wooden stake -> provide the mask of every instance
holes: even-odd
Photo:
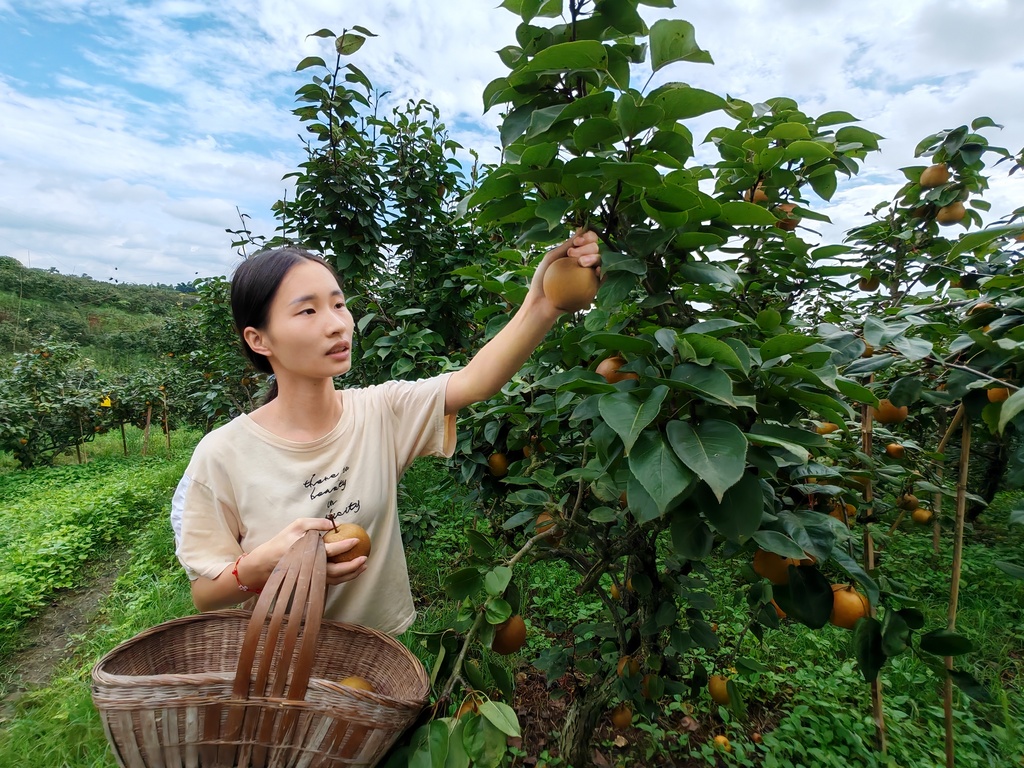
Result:
[[[876,727],[876,735],[878,750],[884,755],[887,751],[887,741],[884,716],[882,683],[879,675],[871,684],[871,694],[873,714]],[[862,450],[866,455],[871,456],[873,426],[871,406],[862,405]],[[870,522],[866,522],[864,528],[864,568],[870,573],[875,567],[874,545]],[[866,516],[869,521],[873,518],[873,489],[871,479],[869,475],[863,492],[868,506]],[[869,614],[873,618],[877,615],[876,607],[871,604]]]
[[[78,441],[75,445],[75,452],[78,456],[78,463],[82,464],[82,445],[85,441],[85,431],[82,425],[82,417],[78,416]]]
[[[969,420],[963,420],[961,438],[961,446],[956,501],[956,514],[951,582],[947,627],[950,632],[955,631],[962,561],[963,543],[971,433],[971,424]],[[946,762],[947,768],[953,768],[955,759],[954,742],[954,730],[952,706],[952,678],[947,675],[944,688],[945,738]],[[947,670],[951,671],[953,667],[952,657],[946,657],[945,661]],[[963,412],[962,405],[959,414]]]
[[[942,508],[943,494],[937,491],[933,495],[933,512],[934,516],[933,529],[933,554],[940,555],[941,530],[940,513]],[[938,453],[943,453],[954,431],[961,423],[964,413],[964,407],[961,403],[938,445],[936,451]],[[936,468],[937,485],[941,486],[944,473],[945,460]]]
[[[147,408],[146,419],[144,429],[142,448],[141,455],[145,456],[147,453],[149,442],[149,437],[152,413],[152,407],[150,404]]]
[[[166,440],[167,457],[171,458],[171,440],[169,431],[168,416],[168,412],[166,399],[166,395],[163,399],[163,404],[162,425]]]
[[[128,456],[128,451],[127,447],[125,427],[123,420],[120,424],[120,429],[122,437],[123,452],[124,456]]]

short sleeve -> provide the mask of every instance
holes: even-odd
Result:
[[[175,533],[175,546],[176,556],[191,580],[201,577],[213,579],[220,575],[242,552],[240,541],[240,526],[237,513],[222,499],[218,499],[209,486],[194,479],[186,471],[174,495],[172,502],[171,522]]]
[[[415,458],[422,456],[452,456],[456,443],[455,414],[445,415],[445,392],[451,374],[447,373],[436,377],[411,382],[405,381],[393,381],[383,386],[388,408],[392,414],[395,436],[396,459],[401,467],[407,468]]]

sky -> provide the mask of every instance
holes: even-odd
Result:
[[[118,282],[175,284],[230,272],[240,259],[226,230],[239,228],[241,212],[253,232],[273,235],[272,205],[289,191],[284,177],[304,159],[293,95],[310,74],[293,70],[308,55],[330,56],[329,42],[308,35],[324,27],[339,33],[358,24],[377,34],[351,59],[395,105],[422,98],[436,105],[453,138],[491,162],[497,159],[499,110],[483,113],[481,95],[487,82],[508,72],[495,52],[515,42],[516,16],[498,6],[498,0],[256,0],[163,0],[0,0],[0,253],[34,267]],[[924,164],[912,155],[922,137],[987,115],[1005,128],[984,131],[989,142],[1018,154],[1024,146],[1024,3],[1019,0],[806,0],[678,0],[676,9],[642,8],[645,19],[684,18],[695,25],[697,43],[712,54],[715,65],[676,63],[658,72],[648,89],[672,80],[754,102],[786,95],[812,116],[831,110],[847,110],[886,139],[855,179],[842,181],[833,201],[812,203],[835,222],[820,233],[833,243],[903,184],[902,166]],[[1005,163],[994,170],[985,198],[992,206],[989,222],[1024,204],[1024,174],[1007,175]],[[731,123],[722,113],[688,123],[699,141],[712,126]]]

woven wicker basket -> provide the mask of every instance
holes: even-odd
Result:
[[[311,530],[292,547],[275,570],[252,611],[228,610],[186,617],[158,625],[117,646],[97,662],[92,672],[92,696],[118,764],[127,768],[287,768],[334,768],[375,765],[423,710],[430,687],[420,662],[396,639],[362,626],[322,620],[327,561],[320,535]],[[373,684],[373,693],[340,685],[336,682],[354,674]]]

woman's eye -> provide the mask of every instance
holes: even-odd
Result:
[[[337,309],[344,309],[346,306],[344,302],[340,302],[335,305],[336,310]]]
[[[311,308],[307,308],[300,311],[300,314],[315,314],[315,310]]]

